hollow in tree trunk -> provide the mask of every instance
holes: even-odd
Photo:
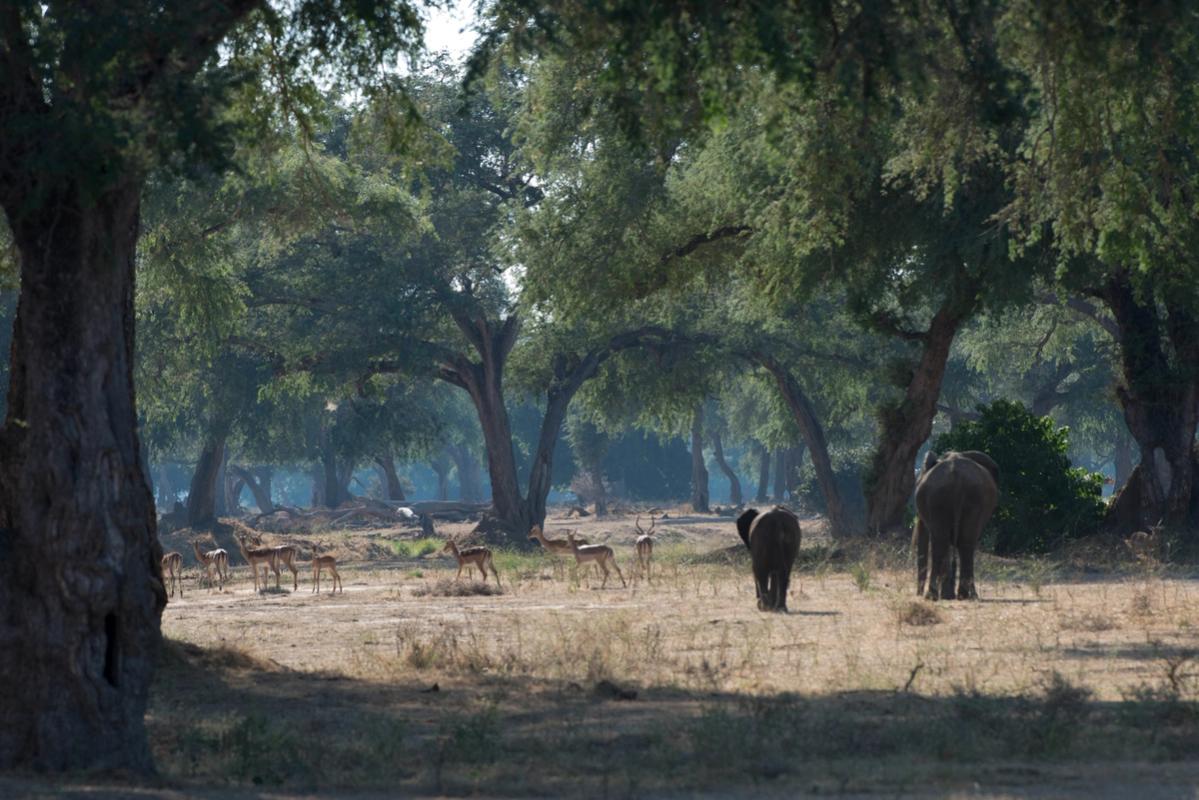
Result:
[[[709,475],[705,463],[703,453],[703,414],[702,407],[698,407],[693,413],[691,427],[691,458],[692,466],[691,473],[692,495],[691,504],[694,511],[698,513],[709,513]]]
[[[20,265],[20,295],[13,330],[6,420],[0,435],[0,672],[5,686],[0,695],[0,769],[154,771],[144,725],[147,695],[160,642],[160,617],[165,604],[153,503],[138,442],[133,380],[135,242],[138,236],[140,183],[133,181],[97,195],[94,188],[47,182],[38,201],[8,194],[2,198]]]
[[[742,490],[739,478],[736,473],[727,462],[724,456],[721,435],[717,432],[713,432],[712,439],[715,459],[719,467],[730,483],[730,504],[740,507],[743,503]]]

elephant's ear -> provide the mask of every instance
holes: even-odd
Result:
[[[760,513],[755,509],[748,509],[739,516],[736,521],[736,525],[738,533],[747,547],[749,547],[749,538],[750,526]]]
[[[1000,470],[996,462],[985,453],[978,451],[964,451],[960,455],[964,456],[979,464],[989,471],[997,487],[1000,482]]]

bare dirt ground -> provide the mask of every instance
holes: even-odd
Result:
[[[513,796],[788,796],[814,794],[958,797],[1199,797],[1199,583],[1188,573],[1138,565],[1091,567],[1052,562],[987,560],[980,566],[980,603],[926,604],[915,599],[914,578],[901,547],[832,548],[816,520],[804,521],[804,551],[785,617],[757,612],[748,568],[729,518],[677,516],[659,524],[653,581],[635,575],[633,519],[550,521],[550,536],[567,529],[614,546],[628,588],[534,553],[498,553],[502,595],[451,595],[456,563],[397,531],[322,535],[319,549],[348,558],[368,551],[375,559],[342,563],[345,593],[313,595],[306,565],[299,590],[254,594],[248,569],[239,566],[224,593],[199,588],[193,572],[162,618],[168,645],[146,720],[165,785],[136,788],[139,795],[159,797],[264,797],[438,795]],[[131,796],[132,788],[82,781],[62,788],[12,780],[0,784],[2,795]],[[470,525],[439,531],[462,536]]]

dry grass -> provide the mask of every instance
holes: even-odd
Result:
[[[727,520],[668,523],[655,555],[655,580],[599,590],[595,577],[578,570],[556,571],[542,554],[496,553],[503,595],[427,591],[452,581],[454,562],[433,557],[345,565],[345,595],[253,595],[245,569],[236,570],[232,592],[191,594],[167,607],[163,628],[179,645],[156,685],[148,721],[162,771],[190,785],[275,785],[303,791],[339,787],[386,787],[400,793],[592,795],[746,790],[873,792],[928,784],[940,795],[1036,762],[1049,786],[1075,785],[1082,776],[1101,797],[1100,774],[1130,775],[1152,761],[1155,775],[1178,774],[1193,780],[1199,727],[1199,586],[1181,577],[1113,574],[1080,582],[1052,563],[985,561],[979,568],[981,603],[916,601],[912,573],[894,548],[843,552],[808,534],[786,616],[756,612],[751,579]],[[623,566],[631,563],[632,521],[571,523],[593,541],[609,541]],[[636,700],[596,692],[609,685]]]

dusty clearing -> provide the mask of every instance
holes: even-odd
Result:
[[[500,596],[447,596],[431,589],[457,570],[448,556],[410,554],[432,545],[408,544],[408,557],[343,565],[345,594],[313,596],[306,565],[298,592],[253,594],[247,567],[235,567],[232,588],[221,594],[197,588],[194,570],[163,618],[169,645],[147,718],[156,754],[173,797],[238,795],[271,786],[272,797],[351,790],[415,794],[642,796],[711,794],[878,793],[941,796],[1096,796],[1195,797],[1199,774],[1199,584],[1188,576],[1132,567],[1085,574],[1040,562],[982,562],[979,603],[920,604],[903,557],[882,547],[839,556],[805,523],[805,549],[788,616],[757,613],[747,564],[736,549],[731,520],[711,517],[674,519],[659,527],[654,582],[635,578],[632,519],[571,525],[582,535],[614,545],[629,588],[570,567],[559,569],[543,554],[496,554],[504,591]],[[324,537],[334,553],[339,534]],[[568,523],[550,524],[554,536]]]

